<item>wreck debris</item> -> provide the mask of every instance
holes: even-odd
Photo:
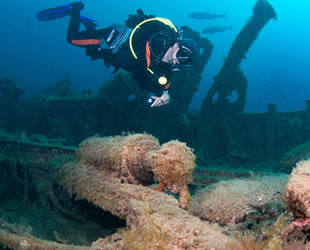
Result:
[[[247,85],[247,80],[239,67],[242,60],[255,40],[257,39],[259,33],[269,20],[276,18],[276,14],[272,6],[265,0],[258,0],[253,10],[253,16],[238,35],[233,43],[228,56],[220,71],[216,77],[214,82],[207,94],[201,106],[201,116],[208,118],[208,114],[210,110],[214,109],[215,106],[227,115],[233,116],[241,112],[245,106]],[[237,99],[235,100],[230,100],[228,99],[233,96]]]
[[[238,117],[243,110],[246,101],[247,79],[240,68],[240,64],[243,59],[265,24],[272,18],[276,18],[276,14],[272,6],[265,0],[258,0],[253,10],[253,15],[235,39],[232,45],[228,55],[218,75],[214,78],[214,82],[204,99],[201,106],[200,113],[200,127],[198,133],[198,139],[197,144],[207,149],[201,151],[208,152],[211,157],[227,157],[232,161],[237,161],[241,162],[247,160],[248,155],[240,143],[234,130],[240,125],[237,121]],[[216,144],[220,144],[220,150],[214,149]]]
[[[19,99],[24,92],[24,90],[23,89],[19,89],[11,79],[5,78],[0,78],[0,106],[5,105],[7,106],[19,100]]]
[[[5,160],[10,161],[16,164],[16,159],[22,159],[22,164],[29,164],[33,167],[41,168],[48,172],[48,163],[56,160],[63,157],[65,158],[72,159],[74,156],[76,148],[74,147],[61,145],[58,141],[50,141],[43,136],[34,135],[29,137],[22,135],[21,136],[17,135],[8,134],[4,131],[0,129],[0,150],[5,156]]]
[[[29,184],[28,183],[28,175],[29,170],[28,169],[29,167],[26,163],[24,166],[24,189],[23,202],[23,206],[25,207],[29,206],[29,196],[28,191],[29,193],[28,188]]]
[[[69,194],[77,199],[85,199],[106,211],[108,211],[122,219],[126,219],[127,224],[127,228],[103,239],[100,238],[92,244],[91,249],[129,249],[158,249],[165,247],[164,249],[197,249],[225,249],[226,244],[233,241],[230,237],[223,235],[219,227],[215,225],[211,225],[206,222],[202,222],[199,218],[191,216],[183,209],[179,208],[177,200],[172,196],[162,192],[159,192],[147,186],[126,183],[122,183],[117,172],[102,168],[99,169],[80,160],[66,165],[61,169],[57,178],[60,184]]]
[[[146,154],[151,150],[158,150],[160,147],[158,140],[150,135],[137,135],[131,136],[101,137],[92,137],[83,141],[77,151],[77,156],[79,160],[87,165],[90,164],[101,170],[108,169],[119,174],[120,180],[126,183],[137,184],[149,183],[152,182],[152,175],[150,166],[144,158]]]
[[[287,175],[279,174],[280,175],[275,175],[251,178],[249,179],[239,179],[220,181],[214,184],[210,185],[198,192],[193,196],[189,212],[203,220],[213,223],[218,223],[223,226],[231,223],[234,224],[242,223],[251,225],[253,232],[257,226],[259,229],[263,223],[268,223],[268,219],[275,221],[284,210],[284,206],[282,198],[288,177]],[[256,220],[260,220],[260,226],[256,225]]]
[[[53,241],[49,241],[37,238],[33,236],[28,232],[21,232],[16,226],[6,223],[3,227],[3,221],[0,221],[0,242],[6,246],[12,249],[30,250],[33,249],[56,250],[54,249],[61,250],[84,250],[91,249],[88,247],[79,246],[67,244],[61,244]]]
[[[289,173],[296,165],[300,161],[309,159],[310,155],[310,141],[307,141],[307,142],[297,146],[290,150],[289,152],[285,153],[278,165],[278,169],[281,171],[283,171]]]
[[[206,67],[211,55],[213,50],[213,46],[210,41],[206,38],[201,37],[199,32],[196,31],[187,26],[181,26],[184,33],[184,37],[190,38],[194,40],[197,44],[200,49],[199,55],[193,63],[192,67],[184,67],[179,74],[175,74],[172,79],[171,90],[171,102],[168,108],[167,116],[171,117],[171,114],[176,117],[182,114],[187,111],[189,107],[194,95],[199,89],[201,81],[201,76]]]
[[[266,116],[266,144],[265,148],[266,154],[266,160],[269,161],[274,161],[276,158],[276,133],[278,116],[277,111],[277,105],[275,104],[269,104]]]
[[[231,238],[221,233],[220,228],[216,225],[211,225],[198,219],[190,215],[184,210],[169,204],[162,203],[158,206],[154,206],[142,201],[132,200],[127,221],[128,228],[104,239],[99,239],[91,245],[95,249],[101,249],[102,245],[106,249],[181,249],[227,249],[226,244],[234,242]]]
[[[62,207],[57,198],[53,190],[50,188],[48,191],[48,196],[50,200],[54,206],[55,207],[65,216],[72,219],[82,223],[84,224],[88,222],[87,221],[86,218],[83,217],[74,213],[71,211]],[[56,233],[56,235],[59,235],[59,233]]]
[[[288,207],[288,210],[292,212],[296,218],[306,218],[310,219],[310,160],[306,161],[302,161],[298,163],[296,168],[292,172],[289,179],[289,182],[286,188],[285,195],[285,200]]]
[[[309,242],[310,234],[310,160],[302,161],[298,163],[296,168],[292,172],[290,176],[289,181],[286,187],[284,198],[287,206],[287,210],[292,212],[294,217],[294,221],[289,225],[283,233],[282,237],[288,245],[292,245],[301,249],[310,249],[310,240]],[[306,247],[304,248],[299,248],[300,247]]]
[[[7,78],[0,78],[0,114],[1,112],[0,121],[0,127],[4,128],[9,131],[14,131],[14,129],[21,129],[27,126],[27,118],[25,112],[25,107],[21,103],[20,98],[24,92],[24,90],[17,87],[11,79]]]
[[[70,163],[61,168],[56,179],[63,188],[72,196],[76,195],[76,199],[84,199],[122,219],[126,218],[128,216],[128,212],[130,200],[142,200],[146,202],[151,202],[153,206],[158,206],[162,203],[178,206],[178,201],[171,196],[167,196],[163,192],[159,192],[151,188],[145,188],[144,186],[124,183],[119,179],[119,174],[110,170],[99,170],[94,167],[85,164],[79,161],[80,162]]]
[[[67,147],[57,144],[53,144],[49,141],[37,136],[27,137],[22,138],[18,136],[7,134],[3,131],[0,131],[0,168],[1,172],[0,189],[1,204],[0,213],[0,248],[6,246],[10,249],[89,249],[89,247],[78,247],[81,246],[88,246],[100,236],[108,235],[115,231],[113,227],[119,227],[119,219],[115,218],[90,204],[82,201],[76,202],[65,194],[59,187],[54,180],[54,175],[60,167],[69,161],[76,159],[74,147]],[[105,219],[109,220],[113,226],[99,222]],[[52,240],[62,243],[70,242],[75,245],[62,244],[58,244]],[[96,220],[94,220],[91,213],[96,213]],[[21,247],[20,242],[25,242]],[[81,207],[86,210],[81,211]]]
[[[153,180],[161,183],[166,191],[180,195],[180,206],[185,209],[188,208],[189,196],[187,185],[192,182],[192,172],[195,166],[195,156],[190,148],[183,143],[176,140],[160,145],[157,139],[150,135],[144,134],[130,134],[125,136],[107,137],[103,138],[97,137],[90,138],[82,142],[77,152],[77,156],[81,163],[87,166],[90,165],[99,170],[106,170],[113,171],[119,178],[122,183],[139,184],[152,184]]]
[[[62,98],[67,97],[74,97],[78,96],[78,93],[75,92],[72,87],[72,83],[71,78],[69,73],[65,73],[63,76],[63,79],[62,79],[56,83],[45,89],[41,91],[37,97],[38,98],[45,100],[43,101],[48,101],[48,99]]]
[[[0,242],[9,248],[18,249],[111,249],[146,249],[170,248],[181,249],[236,249],[246,241],[253,245],[257,243],[249,239],[234,239],[222,233],[222,229],[218,226],[204,222],[180,208],[177,200],[172,196],[155,190],[153,186],[141,185],[127,183],[120,180],[120,173],[101,167],[103,157],[98,161],[93,161],[87,164],[86,158],[81,153],[79,161],[60,164],[54,168],[55,181],[59,183],[69,194],[77,200],[84,199],[104,210],[109,211],[122,219],[126,219],[127,227],[105,238],[99,238],[87,247],[66,244],[74,239],[66,236],[63,231],[53,230],[54,238],[62,244],[33,237],[31,227],[15,224],[10,224],[0,219]],[[28,156],[25,162],[32,170],[33,163],[38,166],[41,160],[37,156],[41,145],[29,144],[25,141],[19,145],[11,140],[6,141],[6,146],[2,137],[0,143],[1,149],[8,153],[15,149],[15,154]],[[309,218],[298,217],[283,234],[284,247],[287,242],[286,239],[299,236],[302,232],[303,237],[309,236],[303,233],[309,231]],[[73,150],[55,147],[46,147],[42,146],[41,153],[46,155],[47,159],[56,159],[58,154],[73,154]],[[259,207],[260,202],[266,201],[268,195],[273,195],[272,188],[276,194],[276,189],[269,185],[265,193],[256,196],[256,203],[250,202],[253,207]],[[161,147],[156,139],[151,137],[155,151],[164,150],[160,157],[165,155],[165,150]],[[308,197],[304,192],[296,195],[296,197]],[[128,162],[139,162],[133,160],[138,158],[131,157]],[[305,246],[302,240],[294,243]],[[89,159],[98,159],[94,153]],[[40,171],[44,168],[52,168],[42,164]],[[237,218],[230,218],[227,220],[237,222]],[[33,177],[33,172],[29,171],[29,176]],[[156,162],[156,158],[149,157]],[[229,206],[227,211],[232,211]],[[232,245],[236,248],[228,248]],[[222,205],[223,211],[227,213]],[[219,216],[226,214],[222,212]],[[134,180],[138,182],[140,178]],[[85,228],[88,224],[83,224]]]

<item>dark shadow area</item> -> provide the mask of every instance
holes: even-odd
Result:
[[[33,235],[38,238],[61,243],[88,246],[100,237],[103,238],[114,233],[121,228],[126,227],[126,222],[113,215],[109,212],[106,212],[100,208],[93,205],[84,200],[77,201],[69,196],[57,185],[51,185],[47,175],[41,176],[39,182],[33,179],[38,177],[36,172],[30,165],[26,166],[20,163],[15,163],[7,161],[0,161],[0,194],[1,198],[0,205],[0,220],[15,226],[16,233],[28,233]]]

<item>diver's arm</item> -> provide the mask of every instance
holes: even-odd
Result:
[[[168,104],[170,101],[170,96],[167,90],[165,90],[164,92],[163,90],[163,94],[159,97],[158,96],[154,96],[150,97],[155,100],[154,101],[152,105],[150,106],[153,107],[158,107]]]
[[[168,104],[170,101],[170,96],[168,92],[168,89],[170,84],[169,83],[164,86],[159,84],[153,80],[155,79],[150,78],[150,77],[149,73],[143,73],[136,71],[134,72],[133,73],[133,78],[139,85],[142,89],[145,89],[155,94],[150,98],[154,99],[154,101],[151,106],[152,107],[159,107]]]

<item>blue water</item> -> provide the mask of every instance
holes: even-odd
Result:
[[[67,3],[60,0],[34,0],[26,1],[6,1],[1,5],[0,14],[1,27],[0,32],[1,41],[0,52],[0,77],[11,77],[19,87],[24,88],[26,97],[62,79],[64,72],[70,72],[74,88],[79,89],[91,88],[94,95],[104,80],[112,77],[111,70],[105,70],[100,60],[94,62],[84,55],[84,50],[70,45],[65,40],[69,17],[49,22],[40,22],[36,20],[35,13],[43,9]],[[310,98],[310,72],[309,68],[310,48],[309,16],[310,2],[303,0],[270,0],[278,15],[278,20],[269,22],[259,36],[247,55],[247,59],[241,64],[249,84],[245,112],[265,112],[267,103],[278,103],[278,111],[291,111],[304,109],[305,99]],[[213,81],[213,77],[217,74],[230,47],[232,42],[251,14],[255,0],[219,0],[169,1],[165,0],[147,1],[138,0],[128,1],[106,1],[84,0],[85,8],[82,13],[99,21],[100,26],[107,26],[114,22],[123,22],[130,14],[134,14],[136,9],[142,8],[146,14],[152,14],[171,19],[175,25],[187,25],[198,31],[202,31],[205,27],[217,24],[227,26],[232,24],[234,30],[207,36],[214,45],[214,50],[202,78],[200,89],[191,103],[192,108],[199,109],[202,100]],[[215,13],[223,13],[227,11],[227,20],[221,19],[213,21],[189,19],[188,14],[195,11],[209,11]]]

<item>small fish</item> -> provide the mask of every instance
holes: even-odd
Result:
[[[226,12],[223,14],[213,14],[209,12],[193,12],[189,14],[189,17],[195,19],[200,19],[213,20],[218,18],[222,18],[226,19],[226,16],[227,12]]]
[[[228,26],[229,27],[224,27],[217,25],[213,26],[211,26],[206,28],[201,32],[204,34],[213,34],[219,32],[226,32],[224,31],[228,30],[232,29],[232,25]]]

